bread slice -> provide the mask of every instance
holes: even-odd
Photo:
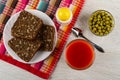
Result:
[[[43,21],[39,18],[32,14],[26,11],[22,11],[19,16],[15,23],[14,24],[11,30],[12,36],[20,38],[22,38],[26,39],[31,40],[35,39],[39,31],[43,24]]]
[[[55,32],[55,28],[53,26],[47,25],[44,24],[44,25],[41,30],[40,32],[39,30],[39,38],[42,42],[40,49],[40,50],[47,51],[52,51],[53,49],[54,38]]]
[[[33,57],[40,47],[41,45],[41,41],[39,40],[32,40],[34,41],[24,39],[16,38],[11,38],[13,39],[9,40],[8,44],[19,57],[23,60],[27,62],[29,62]]]

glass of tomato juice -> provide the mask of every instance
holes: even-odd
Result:
[[[72,41],[66,46],[65,53],[65,58],[68,65],[74,69],[81,70],[89,68],[92,64],[94,60],[95,57],[94,50],[93,46],[88,42],[85,40],[81,39],[77,39]]]

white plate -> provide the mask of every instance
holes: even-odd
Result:
[[[16,13],[15,15],[11,16],[11,17],[5,26],[3,34],[3,38],[5,47],[10,55],[15,59],[21,62],[29,64],[36,63],[41,61],[48,57],[52,52],[53,51],[38,51],[32,59],[31,61],[27,62],[24,61],[16,55],[14,51],[9,47],[8,42],[13,36],[11,34],[11,29],[13,25],[17,19],[20,13],[21,12]],[[27,11],[34,15],[35,15],[43,20],[43,23],[46,24],[54,26],[55,28],[54,43],[54,47],[53,45],[54,49],[53,47],[54,50],[56,44],[57,38],[57,33],[56,28],[53,21],[44,13],[40,11],[36,10],[34,10],[28,9],[30,10],[25,10]]]

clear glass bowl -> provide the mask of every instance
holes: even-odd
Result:
[[[89,28],[91,31],[93,33],[98,36],[103,36],[107,35],[113,30],[114,26],[114,19],[111,13],[105,10],[98,10],[94,12],[93,12],[89,19],[88,24],[89,24]]]

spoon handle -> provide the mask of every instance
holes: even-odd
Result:
[[[104,52],[103,48],[94,43],[84,36],[82,34],[81,37],[82,37],[88,41],[99,51],[103,53],[104,53]]]

